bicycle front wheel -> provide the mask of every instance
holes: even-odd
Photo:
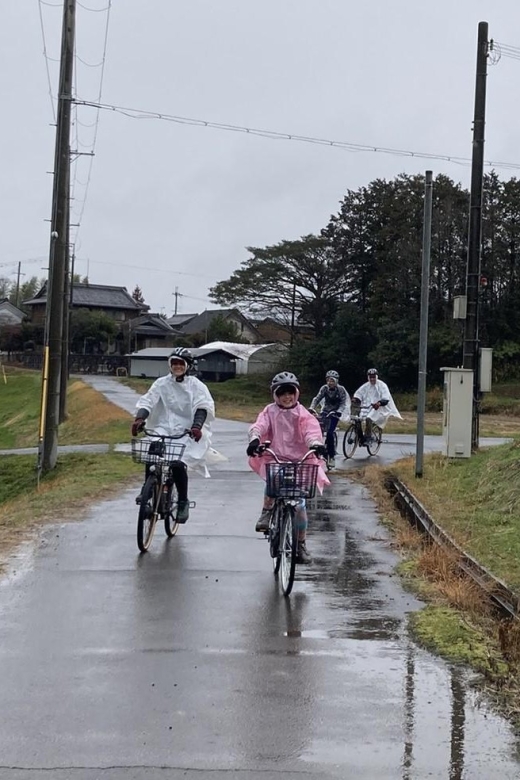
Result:
[[[160,498],[160,485],[156,475],[151,474],[146,481],[141,494],[141,501],[139,511],[137,529],[137,541],[138,547],[141,552],[146,552],[150,546],[153,536],[158,515]]]
[[[381,446],[382,440],[382,429],[375,425],[373,425],[370,439],[367,443],[367,448],[369,455],[373,456],[377,454]]]
[[[352,422],[347,428],[344,435],[342,447],[345,458],[351,458],[354,454],[357,448],[358,444],[358,437],[356,425]]]
[[[269,539],[270,553],[273,560],[273,569],[275,577],[277,577],[279,572],[281,561],[281,556],[280,535],[282,515],[282,509],[279,503],[276,503],[274,507],[273,507],[269,530]]]
[[[295,521],[295,511],[293,506],[285,506],[283,515],[281,520],[280,535],[280,582],[282,590],[284,596],[289,596],[293,586],[295,573],[297,550],[297,531]]]
[[[165,532],[168,537],[171,538],[176,534],[179,528],[179,524],[175,519],[177,510],[178,500],[177,488],[172,484],[168,489],[168,491],[165,497],[164,512],[164,522]]]

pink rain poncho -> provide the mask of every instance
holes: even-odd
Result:
[[[293,408],[286,409],[282,408],[275,403],[271,403],[262,410],[249,430],[249,439],[259,438],[260,442],[270,441],[272,449],[281,460],[300,460],[306,453],[312,445],[322,444],[323,439],[319,421],[298,402]],[[275,460],[268,452],[260,457],[249,457],[249,466],[265,480],[266,476],[266,464]],[[308,458],[306,462],[319,464],[317,485],[321,494],[323,487],[330,484],[323,467],[323,461],[313,455]]]

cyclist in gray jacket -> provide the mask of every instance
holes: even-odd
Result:
[[[336,455],[334,437],[334,433],[339,421],[344,414],[349,414],[350,408],[350,397],[345,387],[339,384],[339,373],[334,370],[328,370],[325,376],[326,383],[320,389],[318,393],[312,400],[310,407],[310,411],[319,416],[321,425],[325,435],[325,445],[327,450],[328,468],[334,468]],[[316,411],[320,406],[320,412]]]

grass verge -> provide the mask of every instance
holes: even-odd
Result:
[[[60,457],[54,470],[43,476],[38,490],[36,484],[36,460],[34,456],[3,456],[0,460],[0,547],[2,554],[0,565],[4,565],[11,550],[26,538],[37,527],[45,523],[79,520],[93,503],[117,494],[124,486],[138,483],[142,474],[142,467],[135,463],[126,455],[110,453],[104,454],[75,454]]]
[[[513,527],[520,523],[510,498],[508,464],[513,463],[518,444],[512,444],[483,451],[468,461],[448,461],[437,455],[428,455],[425,459],[424,477],[420,480],[415,479],[413,458],[394,463],[391,468],[373,467],[349,475],[362,481],[369,489],[378,504],[384,522],[391,530],[394,548],[402,556],[398,571],[405,586],[427,602],[427,607],[410,615],[410,630],[417,641],[453,662],[467,664],[479,674],[477,683],[495,702],[500,711],[511,719],[516,729],[520,731],[520,622],[499,619],[476,585],[462,574],[453,555],[434,544],[416,530],[399,513],[383,484],[389,470],[403,480],[441,526],[470,553],[512,587],[516,587],[518,573],[517,546],[501,534],[496,534],[496,517],[504,517],[505,495],[509,502],[507,514]],[[498,478],[495,506],[489,507],[489,486],[499,473],[503,474],[505,494],[501,487],[502,480]]]

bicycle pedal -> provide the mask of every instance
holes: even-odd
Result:
[[[189,501],[189,508],[192,509],[196,507],[196,501]]]

